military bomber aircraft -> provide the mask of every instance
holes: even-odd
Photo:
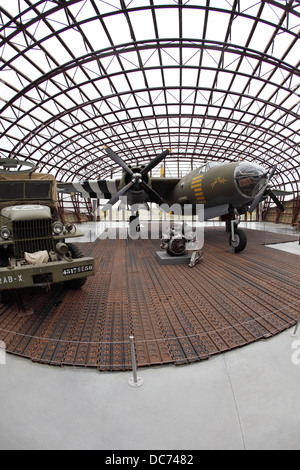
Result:
[[[195,212],[200,205],[204,204],[204,221],[220,216],[226,221],[230,230],[230,244],[236,253],[245,250],[247,242],[246,234],[238,228],[237,220],[241,214],[248,212],[252,213],[259,204],[269,196],[283,212],[284,208],[269,184],[277,169],[277,165],[268,171],[260,165],[243,161],[228,163],[213,162],[204,164],[181,178],[170,178],[166,177],[154,178],[149,177],[151,170],[158,165],[170,154],[170,150],[166,150],[156,157],[147,165],[135,168],[128,165],[111,149],[106,147],[106,151],[113,161],[122,167],[124,173],[120,179],[109,181],[88,181],[76,183],[58,183],[58,189],[63,192],[72,193],[80,193],[83,198],[108,199],[110,201],[101,209],[105,212],[112,206],[118,202],[122,196],[126,196],[128,206],[147,205],[150,201],[161,206],[166,205],[170,207],[175,204],[192,206]]]

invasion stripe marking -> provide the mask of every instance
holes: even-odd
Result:
[[[77,192],[81,193],[83,198],[88,198],[86,199],[90,198],[90,194],[87,192],[85,190],[82,183],[75,183],[74,181],[73,185],[76,190],[76,192]]]
[[[103,193],[101,192],[97,183],[90,181],[92,182],[85,182],[83,185],[84,188],[86,192],[87,192],[90,194],[90,198],[94,198],[103,197]]]
[[[98,182],[91,182],[93,181],[89,182],[89,184],[91,188],[94,192],[95,193],[97,194],[97,197],[102,198],[103,198],[103,193],[100,189],[97,183]]]
[[[77,193],[81,193],[81,196],[87,199],[91,198],[94,199],[99,198],[110,199],[112,195],[117,193],[117,182],[112,180],[104,181],[106,180],[100,180],[96,181],[72,182],[73,189],[74,187],[73,192]]]
[[[117,193],[118,191],[117,185],[115,180],[109,180],[105,183],[107,183],[107,186],[108,192],[112,194],[113,195]]]

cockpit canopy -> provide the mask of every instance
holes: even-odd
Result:
[[[206,164],[202,167],[201,168],[201,173],[205,173],[212,169],[214,167],[221,165],[221,162],[217,162],[214,161],[210,162]]]
[[[244,197],[249,198],[249,200],[253,200],[265,186],[268,181],[268,174],[266,170],[258,165],[247,163],[240,163],[237,167],[235,171],[235,180],[237,187],[239,191]]]

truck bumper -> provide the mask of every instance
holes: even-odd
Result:
[[[94,258],[79,258],[68,262],[68,261],[51,262],[44,264],[34,265],[28,265],[16,268],[0,268],[0,291],[15,289],[19,289],[36,286],[52,284],[84,278],[94,275]]]

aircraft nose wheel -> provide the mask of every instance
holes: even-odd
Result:
[[[234,230],[234,234],[232,235],[231,233],[229,240],[229,242],[232,252],[239,253],[243,251],[246,247],[247,243],[247,238],[245,232],[240,229],[235,228]]]

